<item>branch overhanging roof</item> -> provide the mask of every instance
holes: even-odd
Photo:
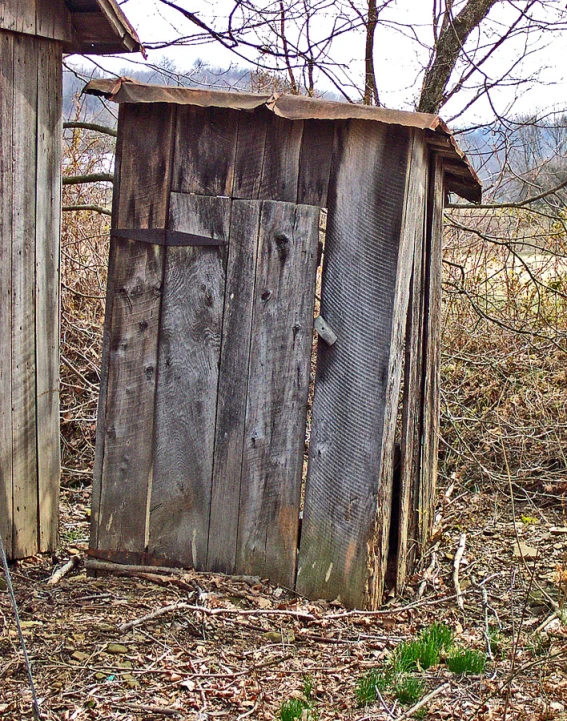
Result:
[[[300,96],[280,94],[264,94],[233,92],[145,84],[126,78],[111,79],[96,79],[89,82],[83,91],[89,94],[103,96],[117,103],[169,103],[252,111],[263,106],[280,117],[290,120],[340,120],[357,119],[415,128],[424,131],[426,141],[434,152],[443,156],[447,189],[472,202],[481,202],[482,184],[464,152],[460,149],[449,128],[439,116],[431,114],[393,110],[377,107],[341,102],[321,100]]]

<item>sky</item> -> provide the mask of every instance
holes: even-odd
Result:
[[[460,126],[491,121],[495,110],[499,113],[530,114],[536,111],[562,110],[567,107],[567,30],[560,34],[546,32],[533,37],[527,58],[514,69],[514,74],[525,78],[538,74],[538,81],[514,87],[499,87],[491,91],[490,97],[476,103],[468,110],[461,112],[473,94],[462,92],[442,109],[442,116]],[[420,70],[427,61],[427,45],[431,43],[431,3],[426,0],[398,0],[385,17],[396,23],[413,25],[418,41],[409,39],[393,25],[377,31],[375,59],[381,102],[390,108],[413,109],[421,83]],[[120,4],[144,43],[154,43],[173,39],[181,32],[189,30],[190,24],[184,24],[178,13],[160,4],[158,0],[127,0]],[[165,57],[181,71],[188,71],[200,60],[223,68],[235,63],[244,66],[232,53],[214,42],[200,45],[148,51],[148,63],[160,63]],[[360,86],[364,40],[363,34],[350,34],[337,43],[333,55],[347,67]],[[216,18],[226,16],[232,4],[229,0],[179,0],[179,4],[189,7],[208,23]],[[505,50],[486,66],[491,77],[499,76],[524,53],[523,39],[508,44]],[[129,61],[125,55],[119,58],[96,58],[96,65],[112,72],[128,74],[128,68],[147,64],[138,53]],[[510,21],[512,9],[503,7],[494,14],[490,32],[496,32]],[[331,90],[331,84],[320,78],[316,86],[322,91]],[[75,57],[73,62],[84,67],[88,65],[84,58]],[[325,13],[321,22],[331,22],[331,13]],[[557,8],[566,6],[557,0]]]

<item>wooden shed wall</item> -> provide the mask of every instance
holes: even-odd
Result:
[[[380,604],[388,562],[390,513],[394,502],[405,520],[396,549],[408,560],[425,537],[434,484],[432,415],[424,407],[425,387],[433,407],[436,388],[430,337],[435,336],[437,290],[424,290],[436,281],[442,201],[442,173],[430,174],[431,157],[422,131],[366,121],[288,121],[262,108],[253,113],[189,106],[144,104],[120,106],[113,221],[114,229],[176,228],[229,241],[229,247],[205,254],[186,248],[170,248],[116,236],[112,239],[97,439],[91,553],[99,558],[123,562],[174,563],[227,572],[257,573],[292,587],[299,542],[298,590],[311,597],[340,598],[348,605],[374,607]],[[328,207],[321,313],[339,336],[330,348],[320,341],[303,528],[298,538],[301,438],[305,423],[306,382],[298,364],[299,396],[273,394],[282,385],[286,357],[292,366],[310,354],[307,345],[294,360],[292,347],[286,350],[286,330],[304,295],[312,303],[307,275],[297,289],[295,307],[283,307],[268,327],[262,319],[259,293],[272,282],[256,239],[266,213],[286,214],[303,207],[310,218],[319,207]],[[393,498],[395,428],[402,427],[401,496]],[[398,418],[404,349],[407,393],[402,420]],[[208,308],[200,310],[199,272],[209,290]],[[286,410],[295,433],[288,437],[279,408]],[[307,315],[296,327],[303,333]],[[397,580],[405,578],[405,562]]]
[[[0,202],[2,206],[0,225],[0,338],[0,526],[8,551],[15,559],[53,548],[57,538],[58,497],[60,466],[59,455],[59,314],[60,152],[62,91],[61,42],[0,30]]]

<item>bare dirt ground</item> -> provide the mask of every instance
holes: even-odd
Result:
[[[457,676],[443,662],[421,673],[426,694],[446,684],[414,717],[436,719],[567,719],[567,626],[553,612],[563,604],[567,545],[566,521],[560,506],[543,508],[516,502],[514,513],[509,499],[497,493],[452,488],[449,496],[441,489],[436,530],[431,546],[401,597],[390,596],[380,613],[348,612],[339,603],[311,603],[264,580],[231,578],[193,572],[135,577],[88,578],[83,567],[88,535],[88,490],[66,490],[63,497],[62,546],[57,559],[39,557],[13,565],[13,579],[43,715],[46,720],[79,721],[90,719],[279,719],[282,704],[305,695],[306,682],[313,690],[305,719],[364,721],[406,718],[412,704],[403,706],[388,693],[367,707],[359,707],[354,693],[358,679],[371,668],[380,668],[396,646],[436,620],[451,626],[460,645],[492,655],[482,675]],[[8,594],[0,591],[0,718],[13,720],[32,718],[30,694]],[[459,572],[464,604],[462,611],[457,605],[453,578],[455,553],[464,532],[467,538]],[[55,567],[73,555],[80,555],[80,563],[56,585],[46,585]],[[168,605],[187,604],[125,631],[119,627]]]

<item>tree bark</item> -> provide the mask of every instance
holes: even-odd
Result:
[[[445,92],[452,73],[462,51],[463,46],[471,32],[480,25],[492,8],[500,0],[469,0],[466,5],[455,18],[451,18],[451,6],[447,4],[441,29],[426,71],[417,111],[429,113],[438,113],[445,101]]]
[[[377,11],[376,0],[368,0],[368,15],[366,29],[365,62],[365,84],[363,102],[366,105],[370,105],[374,102],[378,107],[380,104],[377,89],[374,62],[374,41],[378,15]]]

